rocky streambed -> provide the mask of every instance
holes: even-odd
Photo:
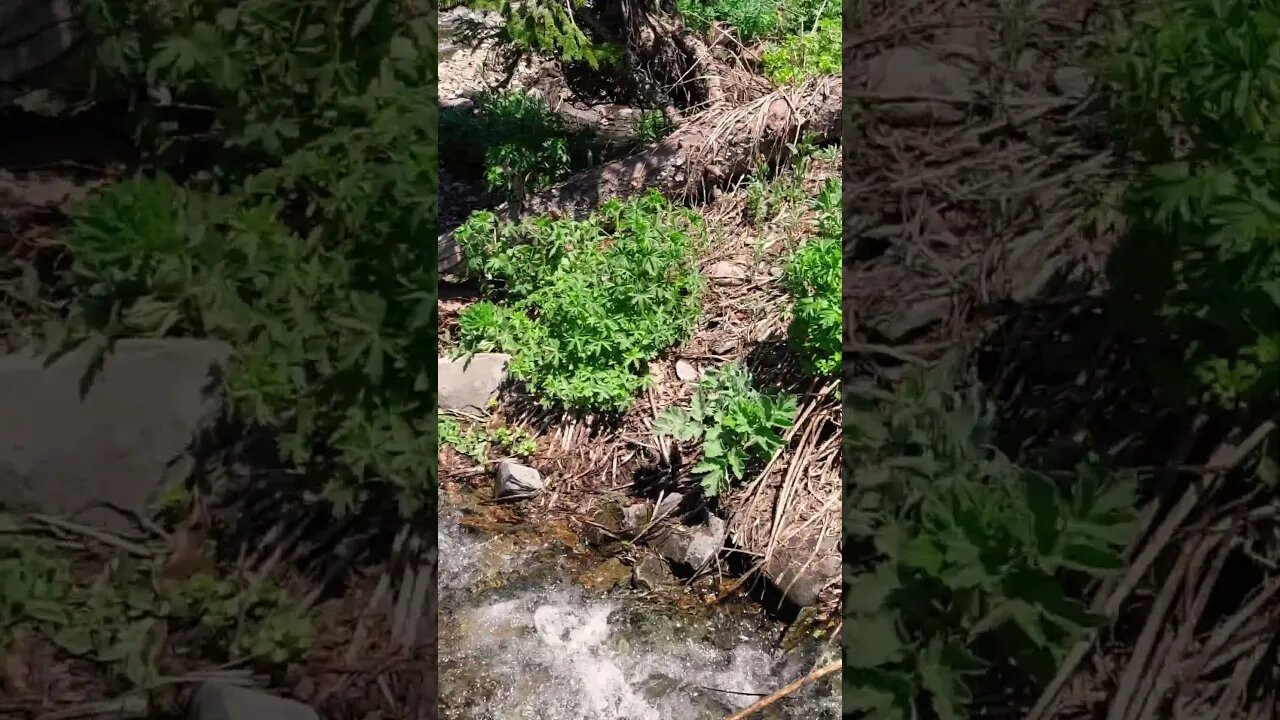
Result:
[[[440,665],[441,717],[456,720],[504,720],[522,718],[549,720],[722,720],[835,657],[836,648],[807,636],[792,646],[783,627],[767,618],[752,602],[709,605],[708,596],[675,580],[666,561],[634,545],[611,556],[593,548],[568,525],[553,521],[513,522],[509,509],[490,510],[473,495],[442,492],[440,522]],[[777,720],[839,718],[838,679],[819,682],[769,708],[761,717]]]

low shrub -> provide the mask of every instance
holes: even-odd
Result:
[[[1143,165],[1127,190],[1124,206],[1129,227],[1109,266],[1115,305],[1133,329],[1153,335],[1160,357],[1154,365],[1164,381],[1181,399],[1229,406],[1272,397],[1280,390],[1280,127],[1273,121],[1280,104],[1280,43],[1274,42],[1280,23],[1280,3],[1275,0],[1170,0],[1143,11],[1112,42],[1105,66],[1110,113],[1117,136]]]
[[[539,219],[518,224],[501,223],[491,212],[475,213],[455,234],[472,268],[485,282],[491,299],[468,307],[459,318],[461,346],[468,351],[503,351],[513,356],[509,371],[547,403],[577,409],[621,411],[648,382],[648,362],[689,336],[698,317],[702,281],[696,267],[701,219],[691,212],[674,209],[656,191],[634,201],[608,201],[587,221]]]
[[[464,172],[471,168],[480,168],[486,188],[515,199],[544,188],[587,164],[589,160],[589,139],[569,132],[561,121],[539,98],[520,90],[482,95],[476,98],[474,110],[448,111],[441,115],[440,132],[442,147],[446,148],[450,163]]]
[[[1034,682],[1047,682],[1082,631],[1105,620],[1089,613],[1081,598],[1085,580],[1119,572],[1135,517],[1136,485],[1131,478],[1109,474],[1090,462],[1060,480],[1014,462],[993,448],[993,413],[974,389],[961,388],[946,365],[927,374],[910,378],[893,394],[859,387],[849,391],[845,406],[843,455],[846,475],[844,506],[844,631],[858,640],[844,645],[844,713],[877,718],[968,718],[974,685],[981,676],[1021,677]]]
[[[842,365],[842,242],[840,230],[841,214],[840,180],[834,179],[826,183],[817,202],[819,234],[796,249],[787,261],[784,273],[784,282],[793,299],[789,329],[790,340],[804,367],[817,376],[833,375]]]
[[[762,62],[766,76],[777,84],[796,84],[815,77],[839,75],[842,67],[841,45],[842,31],[841,20],[837,18],[823,18],[817,25],[815,29],[787,37],[769,46],[762,55]]]
[[[795,421],[797,406],[794,396],[776,397],[765,394],[753,387],[750,373],[736,362],[708,373],[701,379],[689,407],[670,408],[655,420],[654,433],[686,442],[696,441],[702,443],[702,459],[690,470],[699,476],[705,496],[714,497],[727,491],[733,482],[744,480],[750,464],[765,462],[783,446],[783,435]]]
[[[305,143],[224,194],[183,189],[163,174],[122,182],[89,203],[76,217],[67,238],[74,258],[70,281],[76,296],[65,322],[55,323],[43,337],[47,348],[64,351],[88,341],[104,354],[116,339],[131,336],[197,335],[226,339],[236,350],[225,381],[232,404],[244,419],[275,430],[283,458],[328,480],[324,494],[339,512],[361,509],[369,497],[394,498],[405,516],[435,508],[435,385],[432,374],[436,327],[434,232],[437,212],[436,102],[422,87],[433,80],[433,35],[412,24],[392,43],[381,74],[359,93],[335,102],[335,111],[349,123]]]

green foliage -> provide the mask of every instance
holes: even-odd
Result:
[[[645,112],[639,117],[637,131],[638,139],[641,144],[653,144],[663,140],[674,128],[661,110],[650,110]]]
[[[745,477],[749,464],[766,461],[783,446],[783,433],[793,425],[797,409],[796,398],[768,396],[753,387],[751,375],[738,361],[703,376],[688,408],[670,408],[655,420],[654,432],[662,436],[670,436],[685,442],[702,441],[702,460],[691,469],[699,474],[705,495],[711,498],[727,491],[732,483]]]
[[[705,29],[714,21],[730,26],[741,40],[750,41],[801,33],[811,29],[822,18],[840,18],[841,6],[836,0],[721,0],[676,0],[675,5],[690,27],[697,29]]]
[[[775,34],[782,23],[777,2],[769,0],[676,0],[676,7],[689,25],[696,29],[704,29],[712,22],[722,22],[730,25],[740,38],[747,41],[760,39]]]
[[[255,657],[278,665],[299,659],[313,645],[314,633],[309,618],[298,609],[296,600],[281,588],[268,583],[252,583],[244,587],[227,579],[220,579],[206,573],[197,573],[180,585],[170,599],[172,616],[195,625],[201,630],[207,643],[226,650],[233,657]]]
[[[780,42],[771,45],[762,55],[762,62],[766,76],[778,84],[795,84],[814,77],[840,74],[842,64],[841,48],[842,28],[840,18],[827,18],[821,20],[813,31],[787,37]]]
[[[819,235],[796,249],[788,260],[785,270],[784,281],[794,300],[789,331],[790,340],[809,371],[819,376],[832,375],[842,366],[842,261],[840,180],[832,179],[826,183],[815,205],[819,213]]]
[[[472,268],[486,283],[492,300],[501,297],[504,303],[482,302],[468,307],[459,318],[461,346],[470,351],[502,351],[513,355],[510,372],[548,403],[576,409],[623,410],[648,382],[647,366],[658,354],[688,337],[697,319],[702,282],[696,267],[700,218],[690,212],[674,209],[654,192],[630,202],[609,201],[586,221],[539,219],[515,225],[502,223],[490,212],[475,213],[455,234]]]
[[[225,381],[234,407],[246,418],[278,431],[281,454],[297,466],[331,478],[325,493],[339,512],[359,508],[375,489],[390,492],[406,515],[434,507],[434,382],[430,372],[435,340],[435,244],[437,176],[435,99],[421,89],[435,71],[427,65],[434,41],[429,29],[417,23],[391,41],[381,74],[359,93],[336,104],[351,124],[311,140],[222,195],[181,189],[164,175],[122,182],[88,204],[77,216],[67,238],[75,259],[71,275],[76,298],[66,321],[45,334],[45,344],[60,352],[87,341],[102,353],[118,338],[133,336],[198,335],[226,339],[236,350]]]
[[[1045,682],[1082,631],[1105,620],[1089,613],[1078,592],[1084,578],[1105,576],[1122,568],[1122,551],[1129,539],[1136,507],[1136,483],[1128,477],[1112,476],[1088,462],[1061,480],[1016,464],[993,448],[993,413],[974,389],[956,389],[954,374],[946,366],[912,378],[891,395],[872,389],[851,389],[845,402],[843,451],[847,478],[844,511],[846,564],[844,630],[853,641],[845,645],[845,712],[868,718],[968,717],[970,678],[983,673],[1018,671]]]
[[[1155,328],[1171,350],[1172,361],[1159,364],[1174,389],[1193,400],[1206,399],[1226,405],[1274,396],[1280,388],[1280,128],[1274,120],[1280,104],[1280,5],[1276,0],[1172,0],[1138,14],[1130,28],[1115,39],[1107,63],[1112,115],[1117,132],[1147,164],[1130,185],[1125,203],[1130,233],[1114,254],[1110,270],[1117,302],[1136,328]]]
[[[48,542],[17,533],[9,517],[0,515],[0,600],[0,642],[7,642],[9,632],[19,625],[36,624],[62,652],[101,664],[111,675],[137,688],[159,677],[155,661],[165,639],[181,629],[200,628],[209,644],[229,653],[228,659],[250,657],[276,665],[296,659],[309,648],[312,638],[308,619],[301,615],[295,600],[279,589],[268,585],[245,588],[199,573],[172,592],[156,590],[150,570],[128,557],[112,559],[91,587],[73,583],[67,560]]]
[[[450,445],[461,454],[468,457],[478,464],[488,463],[490,450],[494,448],[506,449],[511,456],[528,458],[537,451],[537,440],[529,431],[518,428],[500,427],[495,428],[471,427],[464,429],[457,418],[442,416],[439,420],[439,436],[441,445]]]
[[[499,13],[503,17],[502,39],[506,44],[521,52],[531,52],[556,58],[566,63],[584,63],[594,69],[617,62],[621,54],[618,47],[597,41],[587,35],[578,24],[575,15],[587,3],[582,0],[484,0],[478,3],[453,3],[457,5],[467,5],[479,10],[491,10]]]
[[[48,544],[17,535],[12,517],[0,511],[0,613],[0,641],[5,640],[9,630],[18,624],[32,622],[56,626],[68,622],[71,612],[68,602],[70,579],[66,563],[54,553]]]
[[[217,150],[216,170],[233,178],[273,164],[314,139],[351,124],[344,106],[383,74],[386,56],[406,50],[400,2],[376,0],[243,0],[231,4],[214,0],[181,0],[159,3],[148,0],[87,0],[84,13],[95,44],[94,84],[104,93],[129,92],[143,120],[138,129],[145,147],[168,152],[167,158],[180,160],[193,140],[164,111],[174,106],[205,108],[216,121],[209,145]]]
[[[536,96],[520,91],[509,91],[476,97],[474,111],[447,111],[441,116],[440,131],[442,145],[448,149],[450,159],[460,168],[483,167],[483,177],[488,190],[505,194],[510,199],[517,199],[548,186],[588,163],[587,140],[568,131],[558,117]]]

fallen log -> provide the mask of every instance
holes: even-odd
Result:
[[[654,188],[673,201],[688,203],[709,196],[711,190],[723,186],[752,171],[762,161],[783,161],[792,144],[808,133],[820,142],[838,138],[841,126],[841,78],[831,77],[776,91],[742,107],[717,107],[689,120],[661,142],[622,159],[580,172],[559,184],[526,198],[520,208],[519,217],[550,215],[581,219],[607,200],[633,198]],[[451,231],[438,237],[438,269],[441,276],[461,274],[464,259]],[[505,204],[495,211],[500,216],[511,215],[511,209]]]

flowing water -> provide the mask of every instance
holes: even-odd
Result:
[[[442,506],[440,536],[440,675],[442,716],[449,720],[722,720],[818,666],[823,649],[834,659],[834,648],[807,647],[786,654],[772,648],[780,629],[747,605],[711,610],[682,610],[632,589],[587,590],[574,579],[582,565],[602,560],[571,551],[547,533],[484,535],[459,526],[457,512]],[[818,682],[760,716],[774,720],[834,720],[839,717],[838,680]]]

